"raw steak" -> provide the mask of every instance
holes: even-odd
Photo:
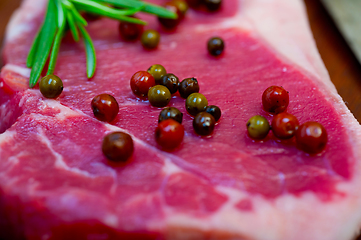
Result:
[[[0,91],[0,238],[9,239],[233,239],[254,240],[351,240],[358,230],[361,222],[361,163],[360,149],[361,128],[338,95],[330,80],[318,54],[307,23],[304,7],[300,0],[225,0],[221,11],[213,14],[191,11],[175,32],[164,32],[154,17],[139,15],[150,22],[146,28],[156,28],[163,34],[158,51],[145,51],[139,43],[127,43],[120,40],[116,21],[104,19],[90,23],[88,29],[95,42],[98,58],[98,66],[95,78],[86,80],[84,45],[72,41],[70,37],[64,38],[55,74],[63,79],[65,90],[57,100],[44,99],[37,88],[28,90],[29,69],[25,68],[25,60],[33,38],[43,18],[45,0],[25,0],[9,26],[3,56],[6,63],[1,72]],[[197,77],[203,93],[211,104],[217,104],[224,113],[211,137],[199,137],[192,131],[192,118],[185,112],[184,101],[176,94],[170,103],[184,112],[185,139],[179,148],[171,152],[162,151],[153,138],[160,109],[152,107],[147,101],[138,100],[130,91],[129,80],[133,73],[157,63],[163,64],[167,70],[182,78]],[[271,134],[263,141],[254,142],[247,136],[245,124],[252,115],[261,114],[269,119],[273,117],[262,110],[261,93],[270,85],[281,85],[290,92],[289,112],[297,117],[301,123],[312,120],[321,122],[328,131],[329,141],[325,152],[312,157],[296,148],[293,141],[278,141]],[[101,153],[101,140],[106,133],[119,130],[131,133],[135,141],[135,152],[130,162],[122,165],[110,164]],[[112,125],[95,120],[90,107],[90,100],[99,93],[111,93],[120,104],[120,112]],[[206,43],[211,36],[221,36],[226,42],[225,54],[220,58],[212,58],[207,54]],[[165,1],[153,1],[160,4]]]

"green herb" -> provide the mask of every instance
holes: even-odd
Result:
[[[159,17],[175,19],[178,15],[162,7],[138,0],[49,0],[46,13],[43,24],[37,34],[30,49],[27,60],[27,67],[32,68],[29,81],[29,87],[34,87],[38,81],[48,59],[49,63],[47,74],[53,74],[55,67],[60,46],[63,37],[65,33],[66,26],[69,26],[70,30],[75,41],[79,41],[82,36],[84,43],[86,52],[87,72],[87,77],[90,78],[94,76],[96,65],[96,55],[94,45],[89,34],[86,30],[87,22],[81,15],[79,11],[87,12],[122,21],[145,25],[146,22],[130,16],[138,12],[143,12],[155,15]],[[109,6],[109,4],[113,6],[123,8],[119,10]]]

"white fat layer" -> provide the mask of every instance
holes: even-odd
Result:
[[[118,225],[118,216],[113,214],[107,214],[104,218],[104,220],[103,220],[105,224],[111,227],[112,227],[116,228]]]
[[[41,142],[44,143],[54,156],[56,160],[55,161],[54,166],[55,164],[55,168],[61,169],[80,175],[91,178],[93,177],[89,172],[81,170],[77,168],[73,167],[69,167],[65,162],[62,155],[56,152],[53,148],[52,144],[48,138],[46,136],[44,132],[41,128],[38,128],[38,137]]]
[[[350,207],[341,197],[330,203],[322,201],[310,192],[298,197],[291,195],[285,195],[272,201],[256,195],[252,195],[238,190],[225,187],[216,187],[217,191],[224,194],[228,197],[228,201],[220,207],[217,211],[210,215],[205,217],[196,217],[191,214],[175,212],[170,208],[165,206],[164,209],[166,216],[165,224],[169,227],[196,229],[205,231],[218,230],[222,232],[237,233],[241,236],[252,236],[251,239],[274,240],[286,239],[301,240],[307,239],[324,240],[349,240],[355,236],[357,219],[353,218],[349,219],[355,209]],[[254,208],[250,211],[241,211],[234,206],[242,199],[250,199]],[[338,226],[346,220],[345,228],[338,228]],[[154,223],[154,229],[159,227]]]
[[[70,117],[74,117],[81,116],[81,115],[79,112],[72,110],[67,107],[63,105],[59,104],[59,102],[55,100],[44,100],[44,102],[47,106],[47,107],[61,111],[57,114],[56,113],[56,117],[59,121],[63,121],[66,119]]]
[[[164,165],[162,169],[162,170],[164,173],[164,174],[169,176],[173,174],[185,172],[185,171],[172,162],[172,160],[168,158],[165,158],[164,161]]]
[[[8,130],[6,131],[5,132],[0,134],[0,146],[4,143],[8,142],[11,139],[17,134],[15,133],[17,132]],[[1,150],[3,148],[0,148],[0,152]],[[0,158],[1,160],[1,156],[0,154]]]
[[[12,64],[7,64],[3,67],[2,71],[10,71],[14,73],[22,76],[26,78],[29,78],[30,76],[31,69],[27,68]]]

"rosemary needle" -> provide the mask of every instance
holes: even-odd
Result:
[[[66,26],[69,26],[70,30],[75,41],[79,41],[80,37],[83,39],[86,53],[87,77],[89,78],[93,77],[96,69],[96,54],[93,42],[85,27],[87,24],[86,20],[82,17],[79,11],[83,11],[123,21],[145,25],[146,22],[130,16],[140,11],[165,18],[177,18],[176,14],[162,7],[138,0],[49,0],[44,20],[42,25],[35,37],[27,58],[27,67],[32,68],[29,81],[30,88],[34,87],[38,81],[48,59],[49,59],[48,74],[53,74],[56,64],[56,62],[62,39],[64,35]],[[117,7],[121,7],[121,10],[104,5],[104,3]]]

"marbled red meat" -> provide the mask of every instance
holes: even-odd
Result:
[[[34,36],[42,20],[45,0],[27,0],[14,17],[8,31],[3,56],[6,63],[1,72],[0,89],[0,238],[11,239],[239,239],[348,240],[354,235],[361,222],[361,174],[360,149],[361,128],[337,94],[318,55],[307,24],[303,4],[298,0],[224,0],[221,12],[205,13],[191,10],[174,32],[164,32],[155,17],[138,16],[150,22],[146,29],[155,28],[162,33],[159,49],[152,51],[145,50],[139,42],[124,42],[117,31],[118,24],[115,20],[103,19],[91,23],[87,29],[94,40],[98,59],[97,71],[93,79],[87,80],[84,48],[82,44],[73,42],[70,36],[64,38],[55,72],[64,82],[64,91],[57,100],[43,99],[37,87],[28,90],[28,78],[30,70],[25,68],[26,57]],[[222,116],[211,137],[200,137],[192,130],[192,117],[186,112],[183,99],[176,93],[169,104],[184,112],[185,137],[179,148],[169,152],[162,151],[155,141],[154,134],[160,109],[150,106],[149,102],[137,99],[130,89],[129,80],[136,71],[148,69],[152,64],[160,64],[180,78],[196,77],[200,85],[200,92],[206,96],[210,104],[220,106]],[[329,141],[324,152],[313,157],[297,149],[293,139],[280,141],[271,134],[262,141],[253,141],[247,135],[245,124],[250,117],[257,114],[266,116],[270,121],[273,117],[262,109],[262,92],[271,85],[283,86],[289,92],[290,102],[287,111],[297,117],[301,124],[307,121],[320,121],[328,132]],[[119,165],[108,162],[102,154],[101,147],[102,138],[111,131],[125,131],[131,134],[135,142],[134,154],[129,163]],[[119,103],[120,113],[110,125],[96,120],[90,106],[91,100],[100,93],[112,94]],[[223,37],[226,47],[220,59],[210,56],[207,51],[207,40],[214,36]]]

